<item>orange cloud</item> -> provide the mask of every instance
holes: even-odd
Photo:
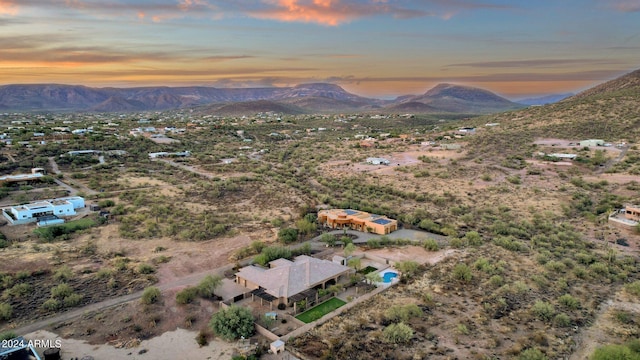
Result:
[[[18,6],[15,0],[0,0],[0,13],[1,15],[5,15],[16,16],[18,13]]]
[[[384,14],[390,14],[395,17],[400,18],[409,18],[430,15],[420,10],[412,10],[399,8],[388,5],[386,1],[378,0],[373,0],[373,2],[359,2],[339,0],[264,0],[263,3],[269,6],[262,9],[248,11],[249,15],[257,18],[287,22],[297,22],[316,23],[329,26],[336,26],[359,18]]]
[[[352,16],[344,12],[337,11],[332,0],[314,0],[312,4],[304,4],[297,0],[277,0],[269,2],[275,7],[256,14],[257,18],[269,19],[288,22],[314,22],[325,25],[334,26],[351,20]]]

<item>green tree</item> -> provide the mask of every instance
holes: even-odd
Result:
[[[213,298],[215,294],[215,290],[222,284],[222,279],[219,275],[212,276],[214,275],[207,275],[197,286],[198,293],[201,297],[208,298]]]
[[[350,256],[355,252],[356,248],[356,246],[352,243],[350,243],[346,245],[343,251],[345,256],[349,257]]]
[[[395,267],[401,272],[404,277],[408,278],[412,278],[416,273],[420,265],[416,262],[411,260],[407,260],[396,263]]]
[[[313,232],[316,228],[317,227],[315,222],[311,222],[306,219],[301,219],[296,222],[296,226],[301,234],[309,234]]]
[[[361,265],[361,259],[356,257],[349,259],[347,265],[350,267],[352,267],[357,270],[356,271],[360,269]]]
[[[234,340],[241,337],[248,338],[254,334],[254,318],[250,310],[246,308],[233,305],[231,307],[221,310],[213,315],[209,323],[209,325],[215,334],[226,340]]]
[[[321,236],[321,241],[325,243],[329,246],[332,247],[336,245],[337,239],[335,235],[327,233],[326,233]]]
[[[335,295],[336,295],[342,291],[343,289],[343,285],[341,284],[336,284],[332,285],[326,290]]]
[[[369,284],[380,283],[383,281],[382,276],[377,272],[372,272],[365,275],[365,278]]]

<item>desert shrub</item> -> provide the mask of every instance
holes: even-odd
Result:
[[[137,268],[137,272],[140,274],[151,274],[155,272],[156,271],[154,266],[146,263],[140,263]]]
[[[429,251],[437,251],[439,250],[439,246],[437,242],[433,239],[426,239],[424,243],[424,248]]]
[[[11,305],[3,302],[4,303],[0,303],[0,319],[3,320],[10,320],[13,314],[13,309]]]
[[[523,252],[527,250],[526,245],[521,242],[517,240],[512,236],[500,236],[493,239],[494,244],[495,244],[508,250],[513,251]]]
[[[160,290],[156,287],[151,286],[144,289],[141,299],[142,304],[152,304],[157,302],[160,300],[161,294]]]
[[[27,295],[32,292],[32,286],[26,283],[21,283],[13,286],[11,289],[5,290],[4,294],[8,296],[13,296],[11,297],[19,298]]]
[[[204,298],[213,298],[215,295],[215,291],[222,283],[222,278],[219,276],[207,275],[197,286],[198,295]]]
[[[83,297],[82,295],[74,293],[73,293],[63,298],[63,303],[65,307],[73,307],[79,305]]]
[[[278,239],[282,242],[286,244],[288,244],[296,241],[298,237],[298,230],[294,228],[282,228],[278,233]]]
[[[556,326],[561,327],[567,327],[571,325],[571,319],[567,314],[563,313],[559,313],[554,317],[553,321]]]
[[[415,304],[410,304],[406,305],[395,305],[389,308],[385,312],[385,318],[392,322],[406,322],[415,317],[422,316],[423,314],[422,310]]]
[[[254,323],[254,317],[249,309],[233,305],[230,307],[219,311],[213,315],[209,323],[209,325],[215,334],[227,340],[234,340],[241,337],[248,338],[253,335],[255,330]]]
[[[472,279],[472,274],[471,270],[468,265],[467,265],[463,263],[459,263],[457,264],[456,264],[453,270],[453,275],[454,279],[464,282],[470,282]]]
[[[107,279],[111,277],[112,274],[113,276],[113,270],[109,269],[101,269],[96,273],[96,277],[99,279]]]
[[[281,258],[290,259],[292,256],[292,251],[287,248],[279,246],[271,246],[263,249],[261,253],[253,259],[255,262],[263,266],[274,260]]]
[[[62,299],[72,294],[73,293],[73,289],[68,284],[64,283],[63,283],[56,286],[51,289],[51,296],[54,298]]]
[[[558,274],[564,272],[565,268],[566,270],[566,265],[563,263],[559,261],[551,260],[552,261],[548,261],[545,265],[545,268],[550,272],[554,274]]]
[[[115,206],[115,202],[113,200],[107,199],[108,200],[103,200],[98,202],[98,205],[102,208],[106,208],[110,207]]]
[[[624,345],[605,345],[597,348],[590,358],[592,360],[640,360],[640,352],[632,346]]]
[[[473,267],[478,270],[482,271],[488,274],[492,274],[495,270],[495,266],[494,266],[490,263],[488,259],[484,258],[480,258],[474,262]]]
[[[449,240],[449,245],[450,247],[458,249],[466,247],[468,244],[468,242],[464,239],[454,237]]]
[[[392,324],[386,327],[383,331],[383,338],[386,342],[391,343],[408,343],[412,338],[414,333],[412,329],[407,325],[403,323],[398,323],[396,324]]]
[[[543,301],[537,300],[531,308],[532,314],[541,320],[546,321],[551,320],[551,319],[555,313],[555,310],[553,305],[547,302]]]
[[[498,275],[494,275],[489,279],[489,283],[494,287],[496,287],[496,288],[501,286],[504,285],[504,280],[502,276]]]
[[[73,274],[71,268],[65,265],[57,269],[53,276],[56,281],[66,281],[72,278]]]
[[[508,182],[512,183],[513,184],[521,184],[521,180],[519,176],[515,175],[511,176],[509,176],[506,178]]]
[[[558,298],[558,302],[563,306],[566,308],[571,309],[578,309],[580,306],[580,302],[575,298],[569,294],[564,294]]]
[[[0,341],[5,340],[9,340],[14,338],[18,336],[17,335],[15,332],[11,331],[7,331],[0,333]]]
[[[16,279],[20,280],[24,280],[30,277],[31,276],[31,272],[29,271],[24,270],[16,272],[15,277]]]
[[[525,350],[520,353],[517,359],[520,360],[547,360],[548,358],[547,356],[538,349],[536,348],[530,348]]]
[[[482,244],[482,238],[480,234],[478,232],[474,231],[470,231],[465,233],[464,238],[469,245],[474,246],[478,246]]]
[[[62,307],[62,303],[58,300],[53,298],[51,298],[47,300],[42,304],[43,309],[50,311],[55,311],[61,308]]]
[[[176,293],[176,303],[181,304],[187,304],[193,302],[196,298],[198,294],[198,289],[195,287],[188,287]]]
[[[257,254],[258,254],[267,246],[266,243],[265,243],[261,241],[254,241],[250,244],[251,250],[252,248],[256,255]]]
[[[326,233],[321,235],[321,241],[327,244],[327,245],[331,247],[335,246],[337,239],[333,234]]]
[[[625,291],[632,295],[640,297],[640,280],[637,280],[633,282],[626,285],[625,286]]]
[[[607,264],[600,262],[596,262],[589,265],[589,269],[592,274],[601,275],[599,276],[604,276],[608,275],[609,271]]]

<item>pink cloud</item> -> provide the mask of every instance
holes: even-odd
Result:
[[[423,11],[398,8],[387,4],[386,0],[373,0],[370,2],[350,2],[342,0],[263,0],[263,4],[267,5],[267,7],[257,10],[248,11],[249,16],[265,19],[287,22],[296,22],[315,23],[330,26],[335,26],[346,23],[359,18],[384,14],[389,14],[397,18],[409,18],[430,15]]]
[[[624,1],[619,1],[613,4],[613,8],[619,11],[624,12],[640,12],[640,0],[628,0]]]

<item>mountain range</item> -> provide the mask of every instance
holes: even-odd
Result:
[[[292,114],[324,112],[371,111],[387,113],[407,112],[414,113],[454,113],[483,114],[515,109],[523,107],[523,105],[512,102],[486,90],[464,86],[448,84],[441,84],[421,95],[406,95],[393,100],[385,100],[362,97],[348,92],[338,85],[325,83],[311,83],[288,87],[237,88],[193,87],[147,87],[125,88],[95,88],[77,85],[44,84],[0,86],[0,111],[71,111],[124,112],[173,109],[200,106],[206,106],[207,110],[215,114],[232,115],[243,113],[273,111]]]

